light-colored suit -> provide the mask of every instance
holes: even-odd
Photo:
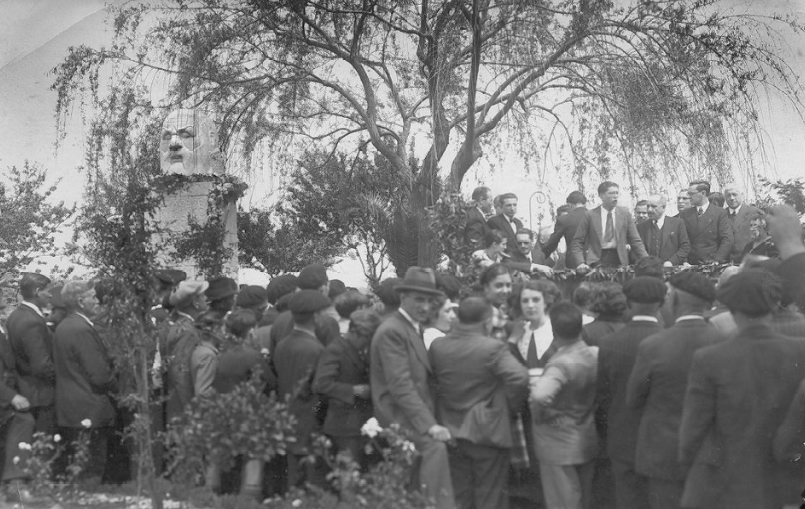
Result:
[[[413,325],[400,311],[396,311],[385,320],[376,331],[370,347],[370,382],[375,415],[381,425],[387,427],[394,422],[411,432],[415,446],[422,456],[420,472],[420,483],[423,487],[425,495],[434,499],[437,507],[451,508],[455,506],[446,445],[430,437],[428,430],[436,424],[434,400],[430,386],[431,367],[423,340]]]
[[[567,260],[567,267],[574,268],[583,263],[593,265],[600,261],[603,236],[601,214],[602,207],[598,206],[585,214],[579,224],[568,251]],[[631,213],[627,207],[616,206],[613,211],[615,241],[620,264],[629,265],[629,253],[625,247],[630,244],[634,258],[639,259],[647,256],[646,250],[638,232]]]

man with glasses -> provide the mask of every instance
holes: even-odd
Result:
[[[733,245],[733,230],[726,210],[719,207],[711,206],[708,197],[710,190],[710,183],[704,180],[697,180],[690,183],[688,194],[690,198],[691,207],[680,212],[679,217],[684,221],[691,245],[688,262],[692,264],[705,264],[713,262],[726,263],[730,261],[730,255]]]

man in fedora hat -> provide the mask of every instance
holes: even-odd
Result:
[[[48,288],[51,282],[46,276],[36,273],[24,273],[18,285],[23,301],[10,315],[7,320],[8,338],[13,353],[14,363],[12,367],[19,376],[19,393],[29,401],[32,415],[36,421],[36,431],[51,433],[55,431],[55,371],[53,361],[53,341],[43,310],[48,307],[51,294]]]
[[[400,294],[400,307],[380,325],[373,338],[370,351],[370,370],[371,391],[377,419],[385,427],[395,422],[410,432],[415,445],[421,456],[421,464],[418,483],[426,496],[434,500],[437,507],[451,509],[455,507],[446,443],[452,438],[449,429],[438,424],[435,418],[435,402],[429,388],[428,380],[432,370],[423,338],[423,323],[428,317],[431,311],[433,297],[444,295],[436,286],[434,270],[428,268],[412,267],[407,270],[404,280],[393,289]]]

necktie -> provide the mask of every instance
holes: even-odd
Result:
[[[654,256],[659,256],[661,234],[656,220],[651,220],[651,241],[649,247],[649,255]]]
[[[539,367],[539,359],[537,355],[534,332],[532,332],[529,343],[527,353],[526,360],[526,364],[528,368],[532,368]]]
[[[697,210],[697,216],[700,217],[703,215],[703,209],[702,207],[698,207]]]
[[[730,221],[734,223],[735,220],[737,215],[737,211],[734,209],[730,209],[729,213],[729,217]]]
[[[614,241],[614,226],[612,214],[612,211],[608,211],[605,230],[604,237],[603,241],[604,245],[607,245]]]

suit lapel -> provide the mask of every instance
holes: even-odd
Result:
[[[398,317],[407,333],[407,336],[412,345],[415,352],[420,361],[426,368],[428,372],[431,372],[431,367],[429,361],[428,354],[423,341],[418,332],[407,318],[398,312]]]
[[[625,242],[625,233],[628,229],[627,220],[628,222],[629,214],[625,210],[620,207],[616,206],[613,211],[613,217],[615,222],[615,226],[614,231],[616,242],[619,246],[621,243],[621,241]]]
[[[668,217],[666,217],[663,226],[661,230],[661,236],[660,251],[664,247],[670,236],[672,228]]]
[[[592,221],[593,227],[597,234],[598,235],[599,243],[603,242],[603,234],[601,220],[602,207],[600,206],[595,208],[590,212]]]

